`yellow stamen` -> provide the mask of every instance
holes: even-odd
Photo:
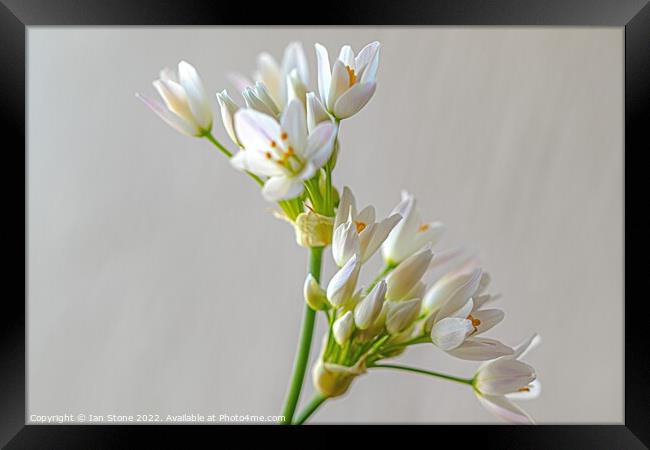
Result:
[[[423,224],[419,226],[418,231],[419,232],[423,232],[427,231],[430,227],[430,225],[428,224]]]
[[[528,387],[523,387],[518,389],[518,392],[530,392],[530,388]]]
[[[471,314],[467,316],[467,319],[471,321],[471,323],[474,328],[473,332],[472,334],[477,332],[478,331],[478,327],[481,323],[480,319],[474,318]]]
[[[278,145],[277,144],[273,139],[270,143],[271,148],[274,148]]]
[[[355,221],[355,225],[357,233],[361,233],[366,227],[367,226],[366,223]]]
[[[349,79],[349,87],[351,87],[356,82],[357,78],[357,76],[354,70],[354,69],[347,65],[345,67],[347,71]]]
[[[283,131],[280,136],[282,140],[286,140],[288,139],[288,135],[287,133]]]
[[[272,159],[272,155],[270,151],[269,153],[268,150],[265,154],[266,158],[268,159]]]

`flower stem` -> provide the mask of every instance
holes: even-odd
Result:
[[[369,285],[364,291],[363,295],[367,295],[383,278],[396,268],[398,264],[394,263],[387,263],[382,270]]]
[[[328,399],[320,394],[315,394],[300,413],[298,415],[296,419],[293,423],[295,425],[301,425]]]
[[[473,379],[468,379],[457,377],[450,375],[432,371],[417,368],[406,366],[390,364],[373,364],[368,366],[370,368],[386,368],[399,370],[422,374],[440,378],[464,384],[473,385]]]
[[[206,132],[203,136],[220,150],[227,158],[231,158],[233,154],[227,149],[209,132]],[[247,175],[253,179],[258,185],[263,186],[265,182],[261,178],[251,172],[246,171]]]
[[[293,370],[288,391],[283,410],[283,419],[281,423],[286,424],[291,424],[300,395],[310,351],[315,321],[315,311],[305,304],[298,349],[295,357]],[[309,266],[309,272],[318,282],[320,279],[323,247],[310,247]]]

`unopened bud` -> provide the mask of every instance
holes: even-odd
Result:
[[[327,302],[326,294],[324,290],[312,275],[308,274],[305,281],[303,291],[305,300],[308,305],[314,310],[321,310],[325,309]]]
[[[330,244],[332,237],[333,219],[310,211],[298,214],[294,224],[297,244],[303,247],[323,247]]]
[[[384,302],[384,298],[386,290],[386,284],[385,280],[381,280],[355,308],[354,315],[355,322],[358,328],[362,330],[368,329],[375,321],[379,316]]]
[[[346,313],[335,321],[332,328],[334,337],[337,343],[342,346],[347,342],[351,335],[354,330],[354,322],[353,315],[351,311],[347,311]]]

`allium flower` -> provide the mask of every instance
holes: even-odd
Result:
[[[428,315],[425,325],[425,331],[429,329],[432,342],[442,350],[461,359],[474,360],[487,360],[506,355],[512,354],[513,350],[496,340],[476,337],[480,334],[492,328],[503,319],[504,313],[497,309],[480,309],[491,296],[479,296],[489,280],[488,276],[478,269],[470,273],[451,274],[440,279],[425,295],[423,303],[423,309]]]
[[[264,197],[269,201],[277,201],[294,198],[303,193],[303,182],[313,176],[319,168],[323,166],[331,154],[336,131],[335,125],[330,122],[322,122],[308,135],[305,109],[299,101],[294,99],[289,104],[278,121],[273,117],[251,109],[240,109],[235,115],[235,134],[244,148],[231,158],[231,163],[238,169],[252,172],[257,175],[268,177],[262,190]]]
[[[357,213],[356,199],[348,187],[344,187],[334,222],[334,232],[332,240],[332,249],[334,260],[339,267],[345,264],[350,257],[356,253],[360,256],[362,263],[368,260],[380,247],[390,232],[400,219],[400,215],[394,214],[379,222],[375,222],[375,210],[373,206],[368,206],[361,211]]]
[[[485,408],[494,414],[511,422],[525,424],[534,423],[533,419],[522,409],[510,400],[516,399],[523,400],[536,398],[540,394],[541,386],[537,380],[537,376],[534,368],[520,360],[527,352],[537,346],[541,340],[539,335],[535,334],[515,348],[513,355],[502,357],[482,364],[477,371],[473,380],[473,384],[476,395]]]
[[[160,78],[152,83],[164,101],[164,105],[139,93],[135,95],[140,99],[168,124],[180,132],[192,136],[203,136],[211,132],[212,124],[212,109],[208,98],[204,90],[203,85],[195,68],[186,61],[181,61],[178,65],[178,73],[166,68],[160,72]]]
[[[414,197],[406,191],[402,191],[402,201],[393,209],[392,214],[400,214],[403,218],[394,228],[382,246],[382,253],[387,264],[395,264],[399,263],[427,244],[435,245],[440,240],[445,229],[444,225],[439,222],[426,223],[422,221],[420,214],[416,207],[416,201]]]
[[[350,117],[360,111],[368,102],[375,92],[377,71],[379,63],[379,57],[380,43],[372,42],[364,47],[356,57],[349,45],[343,46],[334,65],[330,66],[329,56],[325,47],[320,44],[315,45],[317,55],[319,92],[322,103],[330,113],[340,120]]]
[[[254,75],[254,83],[244,76],[236,73],[230,75],[231,81],[240,92],[250,89],[256,88],[261,85],[275,107],[281,112],[291,99],[292,95],[299,91],[306,93],[306,87],[309,82],[309,75],[307,59],[302,46],[301,42],[292,42],[286,48],[280,65],[270,54],[265,52],[260,54],[257,59],[257,70]],[[299,98],[304,104],[305,98]],[[251,92],[257,96],[258,92]]]

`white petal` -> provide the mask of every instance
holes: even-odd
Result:
[[[344,315],[339,318],[334,322],[332,331],[335,339],[338,344],[342,346],[347,342],[351,334],[354,330],[354,322],[353,315],[351,311],[347,311]]]
[[[252,109],[275,118],[277,114],[278,109],[275,103],[266,102],[259,97],[256,88],[247,88],[241,93],[244,98],[247,108]]]
[[[135,95],[141,100],[164,121],[178,131],[189,136],[196,136],[200,135],[200,132],[194,124],[187,123],[175,114],[170,111],[161,104],[160,103],[140,94]]]
[[[371,239],[366,246],[363,257],[364,261],[370,258],[379,248],[383,243],[389,234],[402,217],[397,214],[394,214],[378,223],[375,228]]]
[[[307,119],[308,129],[310,133],[314,130],[317,125],[322,122],[329,121],[330,117],[320,101],[313,92],[306,93],[306,101]]]
[[[364,208],[360,211],[355,219],[355,221],[366,224],[373,223],[375,222],[376,215],[375,208],[371,205]]]
[[[329,96],[329,92],[331,81],[331,71],[328,53],[325,47],[316,42],[315,46],[317,58],[318,74],[318,84],[320,97],[323,105],[327,105],[327,101]]]
[[[510,393],[517,392],[520,388],[524,388],[536,378],[535,371],[533,367],[520,361],[508,357],[504,358],[499,358],[481,367],[475,378],[475,386],[481,393],[491,395],[502,395]]]
[[[197,71],[193,66],[185,61],[181,61],[178,66],[180,83],[183,87],[187,95],[189,106],[198,125],[204,130],[210,130],[212,123],[212,110],[208,99]]]
[[[493,414],[515,424],[534,424],[533,419],[521,408],[503,396],[495,396],[477,395],[477,397],[484,407]]]
[[[420,309],[421,303],[421,299],[413,299],[397,302],[392,302],[392,304],[388,311],[386,319],[386,328],[389,334],[393,335],[401,333],[405,330],[417,319]]]
[[[289,74],[295,69],[302,83],[307,84],[309,83],[309,75],[308,64],[306,56],[301,43],[299,42],[292,42],[286,47],[283,58],[282,65],[282,69],[285,74]]]
[[[297,155],[304,157],[307,144],[307,126],[304,106],[299,100],[293,99],[287,106],[282,115],[280,121],[282,129],[287,132],[289,143],[293,148]]]
[[[300,195],[303,191],[303,182],[293,177],[289,177],[282,175],[278,176],[273,176],[266,181],[262,190],[262,194],[267,201],[274,202],[290,199]]]
[[[477,327],[477,333],[483,333],[487,331],[492,328],[503,320],[504,316],[504,312],[502,310],[494,309],[487,309],[483,310],[479,310],[472,313],[472,317],[480,321],[480,323]]]
[[[270,116],[251,109],[240,109],[235,115],[235,131],[241,143],[247,151],[262,153],[272,151],[271,142],[278,142],[280,137],[281,131],[279,123],[274,118]]]
[[[365,83],[355,84],[341,95],[335,103],[333,108],[333,112],[336,117],[340,119],[345,119],[351,117],[362,109],[372,97],[376,89],[376,82],[367,82]]]
[[[359,253],[360,246],[359,237],[353,223],[349,222],[340,225],[334,231],[332,239],[332,252],[335,263],[340,267],[344,265],[352,256]]]
[[[185,121],[191,123],[193,123],[198,127],[189,106],[187,96],[182,86],[171,80],[157,80],[153,82],[155,88],[164,101],[167,108]]]
[[[340,199],[335,218],[334,229],[338,228],[339,224],[346,222],[351,215],[353,220],[356,219],[357,214],[356,205],[356,200],[351,190],[346,186],[344,186]]]
[[[284,176],[288,175],[279,165],[268,159],[262,154],[258,152],[241,150],[230,159],[231,164],[237,169],[243,171],[248,171],[258,175],[267,176]]]
[[[336,127],[333,123],[328,121],[329,122],[322,122],[315,127],[309,136],[307,142],[303,155],[307,159],[311,160],[315,167],[320,168],[328,161],[333,151],[336,134]]]
[[[430,248],[426,248],[411,256],[404,261],[394,270],[388,275],[387,280],[388,287],[386,297],[391,300],[403,298],[416,284],[421,278],[428,266],[433,255]]]
[[[269,94],[276,104],[280,106],[284,106],[284,101],[281,84],[284,82],[284,77],[275,59],[268,53],[264,52],[259,55],[257,59],[257,64],[260,80],[266,85]]]
[[[364,299],[360,303],[356,305],[354,312],[355,323],[359,329],[364,330],[370,327],[375,321],[381,312],[385,297],[386,287],[385,279],[378,282]]]
[[[171,69],[166,67],[160,71],[159,76],[161,81],[172,81],[178,84],[179,82],[178,76],[176,72],[175,71]]]
[[[515,348],[513,357],[517,359],[521,359],[531,350],[538,346],[541,342],[541,336],[536,333],[529,338],[517,346]]]
[[[444,351],[452,350],[460,346],[464,341],[468,334],[472,331],[473,327],[471,321],[463,318],[455,318],[449,317],[441,320],[434,324],[430,333],[432,341],[439,348]]]
[[[239,108],[234,102],[225,89],[221,92],[216,94],[220,109],[222,120],[222,122],[227,133],[233,142],[239,146],[241,146],[236,134],[234,126],[234,116]]]
[[[482,272],[482,269],[475,269],[468,277],[466,282],[455,291],[447,300],[445,304],[441,306],[439,313],[440,317],[445,317],[458,309],[467,302],[467,300],[473,296],[479,284]]]
[[[345,305],[352,296],[357,282],[360,266],[360,261],[357,255],[354,255],[331,279],[327,288],[327,297],[330,303],[335,306],[338,307]]]
[[[520,388],[517,392],[506,394],[506,398],[513,400],[530,400],[535,399],[539,397],[541,393],[541,385],[540,380],[536,379],[523,388]]]
[[[415,234],[414,244],[417,248],[421,248],[424,245],[428,244],[435,246],[440,240],[444,234],[446,228],[444,224],[440,222],[433,222],[431,223],[421,224]]]
[[[350,68],[354,69],[355,67],[354,53],[349,45],[346,45],[341,48],[338,59],[340,61],[345,65],[350,67]]]
[[[366,45],[361,51],[360,51],[355,60],[355,66],[360,78],[359,82],[375,81],[378,67],[379,59],[380,43],[376,41]]]
[[[328,111],[333,112],[334,110],[334,106],[341,95],[349,89],[349,75],[344,65],[341,61],[337,60],[333,66],[328,98],[326,104]]]
[[[279,114],[280,110],[277,103],[271,96],[267,88],[263,82],[258,81],[255,85],[254,91],[257,97],[272,113],[275,117]]]
[[[464,343],[456,349],[449,351],[449,354],[461,359],[476,361],[484,361],[494,359],[503,356],[511,355],[514,351],[509,347],[496,340],[492,339],[476,337],[466,338]]]
[[[399,263],[415,252],[418,249],[413,246],[413,238],[416,232],[420,222],[420,218],[416,208],[416,202],[415,197],[403,191],[401,201],[393,210],[391,214],[400,214],[402,220],[397,224],[389,235],[382,247],[382,253],[386,261],[394,263]]]
[[[448,317],[457,317],[465,319],[469,317],[467,316],[472,312],[473,306],[473,301],[474,300],[470,299],[462,307],[455,312],[451,313]]]

